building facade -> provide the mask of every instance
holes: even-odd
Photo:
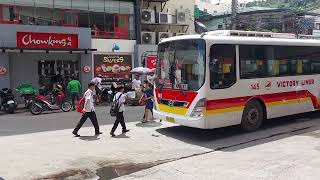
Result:
[[[12,0],[0,1],[0,48],[2,48],[2,52],[0,52],[0,88],[8,87],[13,88],[17,87],[20,83],[31,83],[37,88],[41,86],[46,85],[52,88],[52,83],[58,79],[63,79],[61,83],[65,83],[71,76],[75,76],[80,79],[83,85],[87,84],[96,73],[96,63],[95,57],[103,55],[114,57],[124,55],[129,61],[133,61],[134,49],[136,34],[135,1],[125,0],[35,0],[26,0],[20,1]],[[71,39],[72,46],[62,46],[61,43]],[[31,43],[27,45],[21,45],[21,42],[27,38]],[[59,45],[47,44],[51,39]],[[132,62],[127,65],[132,69]],[[126,76],[130,73],[125,70]]]

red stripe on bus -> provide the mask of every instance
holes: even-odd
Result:
[[[193,91],[184,91],[185,95],[184,96],[180,90],[173,90],[163,89],[161,92],[161,98],[163,99],[172,100],[181,101],[185,101],[189,103],[187,107],[188,108],[194,100],[198,93]],[[158,104],[160,99],[158,98],[160,93],[160,89],[158,88],[155,89],[156,97]]]
[[[243,106],[245,106],[248,101],[253,98],[257,98],[262,100],[265,103],[269,103],[286,100],[290,100],[302,98],[307,98],[307,97],[311,98],[314,108],[318,110],[319,106],[317,98],[313,94],[306,90],[300,90],[302,91],[297,91],[285,92],[279,93],[267,94],[252,96],[248,96],[232,98],[223,99],[209,100],[206,103],[206,109],[208,110],[212,110],[228,108]]]

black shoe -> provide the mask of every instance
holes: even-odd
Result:
[[[117,136],[115,134],[111,132],[110,135],[113,137]]]
[[[94,134],[97,136],[99,135],[102,134],[102,132],[98,132]]]
[[[76,137],[80,137],[80,136],[77,132],[73,131],[72,134],[76,135],[74,136]]]
[[[123,130],[122,133],[126,133],[130,131],[131,130]]]

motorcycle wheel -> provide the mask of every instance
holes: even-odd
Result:
[[[15,104],[9,104],[6,110],[8,112],[6,113],[13,114],[15,110]]]
[[[62,102],[62,103],[60,107],[63,112],[70,112],[72,108],[72,104],[70,102],[66,101]]]
[[[42,107],[40,105],[33,103],[30,105],[30,112],[34,115],[40,115],[42,112]]]

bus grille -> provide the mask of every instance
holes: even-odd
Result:
[[[184,107],[189,103],[182,101],[178,101],[170,100],[162,99],[161,98],[160,103],[163,104],[170,106],[180,107]]]

